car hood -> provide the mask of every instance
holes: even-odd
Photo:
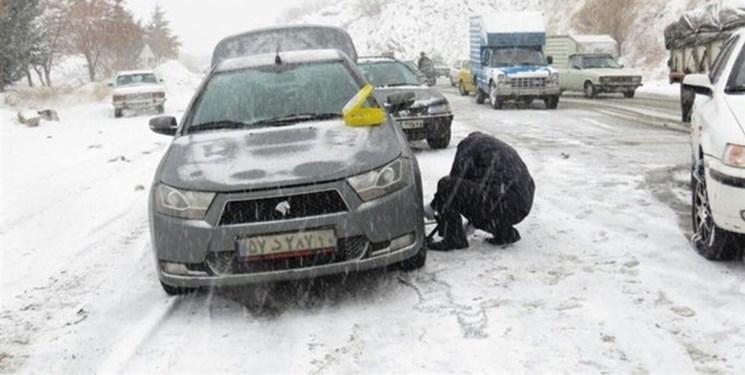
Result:
[[[168,185],[189,190],[222,192],[241,191],[309,184],[337,180],[367,172],[384,165],[400,156],[402,151],[394,129],[388,124],[372,128],[353,128],[347,126],[340,120],[299,124],[277,128],[204,132],[178,137],[172,143],[159,171],[160,181]]]
[[[113,93],[115,95],[142,94],[145,93],[153,93],[164,92],[165,90],[163,86],[156,84],[150,84],[146,85],[142,85],[130,86],[118,87],[114,88]]]
[[[726,95],[726,101],[728,106],[736,121],[745,136],[745,95]]]
[[[641,72],[636,70],[630,69],[610,69],[607,68],[603,69],[585,69],[586,72],[592,73],[597,75],[601,77],[626,77],[630,76],[635,77],[637,76],[640,77],[642,76]]]
[[[415,101],[411,108],[413,109],[435,105],[448,103],[447,99],[438,91],[432,88],[425,86],[402,86],[386,88],[376,88],[375,95],[379,103],[385,103],[387,98],[392,95],[409,92],[414,93],[415,97]]]

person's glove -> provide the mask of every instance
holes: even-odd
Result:
[[[435,220],[436,211],[434,210],[432,206],[428,204],[424,208],[424,215],[427,220],[431,221]]]

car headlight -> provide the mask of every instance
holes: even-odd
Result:
[[[430,114],[441,114],[450,113],[451,111],[450,105],[447,103],[443,103],[445,104],[434,105],[429,107],[428,112]]]
[[[348,178],[348,182],[363,201],[368,202],[382,197],[402,189],[410,184],[412,179],[412,169],[410,163],[404,159],[399,159],[381,168],[356,176]]]
[[[611,78],[609,77],[601,77],[600,76],[599,81],[602,84],[606,84],[611,82]]]
[[[155,196],[156,210],[160,213],[169,216],[186,219],[200,220],[204,218],[216,194],[212,193],[199,192],[177,189],[160,183],[156,188]]]
[[[725,149],[724,156],[723,160],[725,164],[732,167],[741,168],[745,168],[745,146],[742,145],[728,144]]]
[[[497,76],[497,84],[500,85],[506,85],[508,82],[508,80],[506,76],[501,74]]]

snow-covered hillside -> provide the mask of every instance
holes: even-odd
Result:
[[[296,23],[314,23],[341,26],[350,32],[362,54],[376,54],[386,51],[393,51],[401,58],[414,58],[421,51],[441,56],[449,62],[466,57],[468,52],[468,21],[470,16],[505,11],[540,10],[544,12],[549,32],[553,34],[571,33],[575,30],[574,15],[584,6],[585,0],[410,0],[367,1],[348,0],[334,2],[311,13],[293,20]],[[644,69],[649,76],[659,76],[664,73],[666,54],[663,41],[663,31],[666,26],[680,16],[683,11],[702,4],[708,0],[651,0],[641,2],[635,26],[624,49],[625,55],[631,63]]]

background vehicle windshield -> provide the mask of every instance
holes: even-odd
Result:
[[[190,126],[220,122],[229,122],[249,124],[304,114],[341,114],[344,106],[360,89],[360,85],[345,65],[340,62],[282,65],[220,73],[210,80],[196,106]]]
[[[740,56],[737,60],[732,73],[733,74],[730,86],[731,89],[735,89],[741,92],[745,92],[745,48],[743,48]]]
[[[384,63],[378,63],[360,64],[359,66],[366,78],[374,85],[378,87],[412,85],[419,85],[419,81],[413,71],[403,63],[397,62],[386,62]]]
[[[621,65],[611,56],[585,56],[583,59],[583,68],[588,69],[620,69]]]
[[[491,64],[494,67],[501,67],[517,65],[532,66],[541,66],[546,65],[546,61],[542,52],[540,51],[528,49],[520,49],[516,48],[514,49],[498,49],[493,52]]]
[[[122,75],[117,77],[116,85],[119,86],[137,85],[142,84],[153,84],[157,83],[157,79],[154,74],[150,73],[146,73],[144,74],[140,74]]]

